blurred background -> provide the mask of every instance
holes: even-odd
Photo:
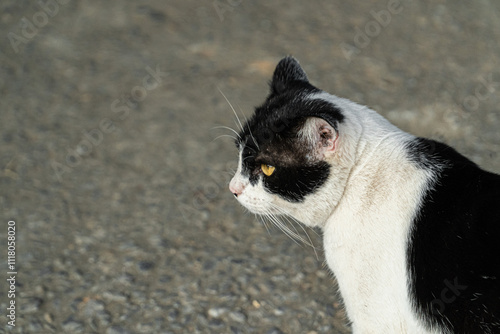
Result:
[[[313,84],[333,94],[370,106],[406,131],[444,141],[489,170],[500,172],[499,95],[500,3],[492,0],[423,2],[390,0],[363,2],[329,1],[256,1],[234,0],[194,1],[108,1],[96,2],[61,0],[21,1],[5,0],[0,3],[0,212],[0,333],[350,333],[333,278],[324,262],[320,232],[294,227],[315,246],[293,241],[273,226],[266,226],[239,206],[227,189],[238,155],[231,138],[218,136],[232,134],[218,126],[237,127],[234,115],[223,93],[239,114],[249,116],[264,99],[275,64],[289,53],[299,59]],[[8,220],[16,221],[16,327],[8,326],[7,226]]]

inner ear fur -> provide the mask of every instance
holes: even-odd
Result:
[[[299,136],[306,140],[308,144],[312,149],[314,153],[314,157],[319,160],[321,160],[332,155],[336,149],[336,143],[338,136],[337,132],[328,122],[321,118],[315,117],[310,117],[306,119],[302,128],[299,132]]]

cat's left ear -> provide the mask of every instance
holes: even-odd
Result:
[[[274,72],[272,80],[270,84],[271,88],[271,94],[275,94],[278,95],[282,93],[298,82],[304,82],[309,83],[307,76],[297,60],[291,56],[287,56],[280,61],[277,66]]]
[[[312,146],[315,153],[315,159],[322,160],[331,157],[335,153],[337,146],[338,133],[332,125],[324,119],[317,117],[309,117],[305,122],[301,131],[300,130],[300,135],[307,141],[310,146]]]

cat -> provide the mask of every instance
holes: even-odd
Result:
[[[452,148],[442,143],[414,136],[399,129],[373,110],[327,93],[312,85],[296,59],[288,55],[278,63],[270,83],[270,92],[265,101],[245,123],[235,140],[239,155],[238,168],[229,185],[230,190],[241,204],[253,213],[271,217],[285,216],[322,230],[326,262],[336,278],[353,333],[500,333],[500,176],[483,170]]]

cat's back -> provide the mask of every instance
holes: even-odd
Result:
[[[408,263],[412,288],[418,307],[430,324],[443,323],[453,323],[453,333],[492,333],[500,331],[500,175],[485,171],[447,145],[426,139],[417,139],[409,147],[414,161],[424,169],[434,169],[434,177],[429,181],[429,185],[415,218],[408,249]]]

